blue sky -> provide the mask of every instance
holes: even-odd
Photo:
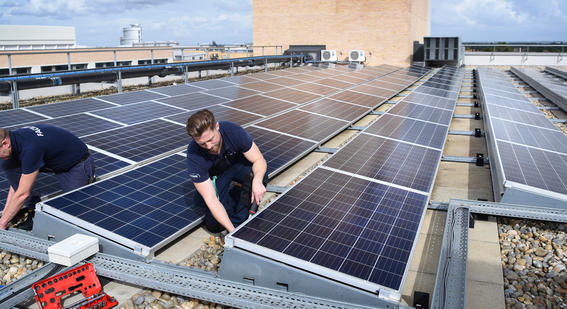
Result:
[[[93,46],[118,46],[122,32],[122,28],[132,23],[139,23],[142,27],[142,37],[144,41],[176,41],[183,45],[189,45],[214,41],[221,43],[252,42],[252,0],[214,0],[210,1],[184,0],[0,0],[0,24],[30,25],[74,26],[76,30],[76,37],[78,45]],[[563,0],[430,0],[431,8],[431,36],[460,36],[465,42],[522,41],[567,41],[567,1]]]

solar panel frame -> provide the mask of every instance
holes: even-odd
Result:
[[[79,137],[81,137],[113,129],[124,127],[124,125],[120,124],[84,113],[71,115],[34,122],[7,128],[8,130],[39,124],[47,124],[62,128]]]
[[[50,118],[33,113],[28,110],[24,109],[12,109],[10,110],[0,111],[0,122],[4,128],[10,127],[46,120]]]
[[[143,90],[139,90],[141,91],[136,91],[120,93],[97,97],[101,100],[121,105],[123,105],[158,99],[168,97],[165,95],[159,94],[154,92]]]
[[[300,110],[291,110],[279,115],[259,122],[255,124],[256,126],[292,135],[317,142],[321,142],[345,129],[350,123],[346,121],[315,114]]]
[[[185,109],[181,109],[174,106],[169,105],[152,101],[129,104],[91,112],[90,113],[94,115],[129,125],[138,123],[171,115],[180,113],[186,111]]]
[[[41,203],[42,210],[71,224],[78,225],[85,229],[130,248],[135,252],[144,256],[152,256],[157,250],[202,222],[204,210],[192,205],[193,184],[183,175],[186,171],[185,156],[174,154],[151,163],[134,168],[123,173],[92,184]]]
[[[324,163],[323,166],[374,179],[381,182],[395,184],[407,188],[420,191],[426,194],[431,191],[441,155],[441,150],[401,141],[373,135],[363,132],[349,142],[347,146],[343,147]],[[433,163],[427,166],[427,162]]]
[[[136,162],[141,162],[175,150],[184,146],[188,145],[190,139],[185,130],[184,126],[175,124],[166,120],[156,119],[137,124],[106,131],[84,137],[83,140],[88,146],[94,147]]]
[[[399,295],[406,277],[414,247],[417,242],[418,231],[426,209],[427,196],[374,182],[351,175],[343,174],[323,168],[317,168],[255,216],[245,224],[240,226],[225,239],[235,247],[242,248],[320,275],[341,282],[372,292],[380,291],[384,292],[389,291]],[[369,257],[367,253],[356,251],[331,251],[343,247],[336,242],[340,239],[348,241],[342,233],[332,231],[336,226],[353,227],[353,223],[366,219],[368,223],[361,229],[348,230],[352,236],[359,235],[351,247],[357,250],[380,250],[380,254]],[[353,267],[352,263],[342,264],[336,270],[324,265],[326,260],[319,258],[315,259],[315,254],[326,252],[344,256],[343,263],[347,260],[374,265],[379,268],[367,272]],[[399,241],[400,229],[408,229],[403,234],[411,245],[403,254],[397,256],[398,260],[394,269],[390,257],[395,251],[392,242]],[[390,212],[398,204],[415,202],[415,209],[404,208],[403,216],[410,214],[421,217],[420,222],[408,227],[408,220],[401,221],[402,210]],[[398,229],[388,231],[376,230],[382,225],[375,219],[382,213],[387,213]],[[317,191],[316,186],[326,181],[323,173],[329,173],[328,181],[337,174],[341,181],[331,182],[330,190]],[[253,226],[266,236],[262,239],[250,233],[250,226],[261,220],[266,221]],[[302,224],[298,216],[311,214],[321,208],[321,204],[324,208],[314,215],[309,215],[308,223]],[[306,246],[306,240],[301,236],[306,233],[310,234],[311,245]],[[285,227],[294,225],[305,227],[295,232]],[[348,187],[357,189],[353,190],[339,184],[351,181],[356,185]],[[367,206],[383,202],[383,206],[372,210]],[[380,247],[369,247],[368,241],[373,241],[377,244],[384,242]],[[285,248],[277,248],[282,240],[290,244]],[[305,188],[309,191],[320,192],[315,195],[301,193]],[[366,278],[371,279],[375,282],[358,277],[353,274],[368,274]],[[306,250],[309,246],[320,248],[313,253]],[[299,199],[289,194],[300,191]],[[295,239],[290,243],[281,236]],[[351,193],[363,187],[362,193]],[[337,212],[342,206],[346,207],[344,211]],[[337,200],[333,201],[334,196],[341,196]],[[308,260],[308,253],[314,256]],[[403,256],[405,261],[399,263]],[[338,205],[333,210],[332,205]],[[417,231],[412,234],[411,229]],[[308,199],[313,195],[313,200]],[[387,247],[387,251],[382,250]]]
[[[220,104],[230,100],[216,96],[210,95],[203,92],[196,92],[192,93],[171,97],[155,100],[155,101],[163,103],[169,105],[187,110],[197,110],[209,107],[210,106]]]
[[[60,102],[56,103],[38,105],[25,108],[29,110],[44,115],[51,117],[60,117],[75,114],[94,111],[102,109],[109,108],[117,106],[116,104],[106,102],[92,98],[86,98],[77,100]]]
[[[271,178],[291,164],[307,154],[317,147],[317,143],[289,135],[285,135],[275,131],[271,131],[257,126],[248,126],[245,129],[252,137],[267,162],[267,172],[269,177]]]

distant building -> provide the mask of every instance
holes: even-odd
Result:
[[[123,28],[123,35],[120,39],[120,45],[123,46],[132,46],[135,44],[142,43],[141,28],[140,24],[131,24],[128,26]]]
[[[430,0],[330,0],[310,1],[288,0],[253,0],[253,46],[283,45],[284,51],[290,45],[325,45],[328,50],[335,50],[339,60],[348,60],[350,50],[364,50],[366,57],[366,64],[375,65],[386,63],[394,65],[410,65],[413,49],[413,41],[423,42],[423,38],[430,35]],[[262,54],[257,49],[254,54]]]
[[[56,26],[38,26],[16,25],[0,25],[0,50],[24,50],[47,49],[63,49],[76,47],[75,27]]]

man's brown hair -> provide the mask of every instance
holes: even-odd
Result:
[[[187,132],[191,137],[196,138],[200,137],[206,130],[215,130],[216,121],[214,116],[212,112],[206,109],[204,109],[195,113],[189,117],[186,124],[186,128]]]
[[[3,128],[0,128],[0,140],[1,142],[4,138],[9,137],[9,131]]]

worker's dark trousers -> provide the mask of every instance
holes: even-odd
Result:
[[[235,227],[236,227],[245,221],[249,215],[249,204],[240,203],[241,190],[239,186],[235,186],[232,182],[242,183],[251,172],[251,164],[247,162],[239,162],[235,164],[229,169],[217,177],[216,182],[216,186],[219,198],[220,201],[226,210],[229,218]],[[194,197],[195,206],[204,207],[205,211],[205,224],[207,229],[212,233],[217,233],[223,231],[225,228],[219,223],[215,219],[199,193],[195,190]]]

